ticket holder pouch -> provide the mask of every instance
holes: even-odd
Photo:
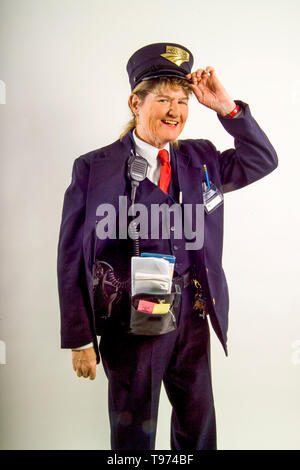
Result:
[[[174,284],[175,291],[168,294],[139,293],[131,297],[131,305],[130,328],[128,333],[134,335],[161,335],[175,330],[177,327],[175,315],[173,309],[178,306],[181,294],[181,290],[179,284]],[[141,300],[160,305],[166,304],[170,304],[168,311],[165,313],[150,313],[138,310],[138,305]]]

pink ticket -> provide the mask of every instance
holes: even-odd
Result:
[[[153,313],[154,306],[157,305],[153,302],[152,302],[144,300],[139,300],[138,306],[137,309],[139,311],[147,313]]]

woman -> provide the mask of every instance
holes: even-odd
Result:
[[[223,214],[223,193],[240,188],[261,178],[277,167],[277,155],[266,136],[252,117],[247,104],[232,99],[221,84],[213,68],[209,67],[192,72],[193,58],[189,50],[180,45],[161,43],[146,46],[132,55],[127,66],[132,92],[128,100],[134,118],[119,140],[109,146],[79,157],[74,163],[72,183],[66,192],[58,253],[58,272],[62,325],[62,347],[71,348],[73,368],[79,377],[96,378],[96,364],[100,359],[96,334],[101,333],[100,351],[104,368],[109,381],[109,407],[112,449],[154,449],[160,388],[163,380],[172,407],[171,446],[173,450],[216,449],[216,432],[213,396],[211,384],[209,330],[207,315],[227,354],[228,294],[226,281],[222,267]],[[144,205],[152,216],[151,208],[164,204],[170,207],[175,204],[182,208],[184,215],[189,206],[205,206],[205,214],[194,235],[203,230],[203,244],[187,244],[186,231],[181,238],[174,237],[175,227],[171,227],[169,238],[153,237],[149,228],[140,240],[141,251],[175,256],[174,281],[181,289],[181,301],[174,311],[177,327],[165,334],[147,335],[128,334],[121,317],[99,330],[93,293],[93,270],[96,259],[109,262],[120,276],[129,276],[130,260],[127,249],[130,242],[123,237],[101,238],[95,236],[95,219],[102,204],[111,203],[120,217],[120,196],[130,199],[130,184],[127,173],[130,154],[143,156],[148,162],[147,177],[140,184],[136,192],[136,201]],[[215,111],[221,124],[235,139],[235,148],[219,153],[208,140],[177,140],[188,118],[188,103],[191,92],[195,95],[199,103]],[[124,308],[120,316],[130,320],[129,309]]]

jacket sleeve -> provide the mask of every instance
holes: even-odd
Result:
[[[251,115],[249,106],[241,101],[235,100],[236,103],[240,105],[242,111],[241,115],[235,118],[218,117],[223,126],[234,138],[234,142],[235,148],[227,150],[223,152],[218,152],[222,187],[224,193],[241,188],[263,177],[273,171],[278,165],[278,158],[275,150],[265,134]]]
[[[86,200],[89,175],[89,165],[83,158],[79,157],[74,162],[72,174],[72,180],[70,185],[65,192],[59,238],[57,265],[58,285],[61,319],[61,348],[75,348],[89,343],[93,341],[88,290],[85,275],[83,251],[83,232],[86,208]]]

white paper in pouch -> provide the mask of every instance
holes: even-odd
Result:
[[[131,274],[132,278],[131,283],[132,296],[139,293],[167,293],[171,292],[171,283],[169,263],[166,259],[146,257],[148,258],[138,257],[132,257]]]

